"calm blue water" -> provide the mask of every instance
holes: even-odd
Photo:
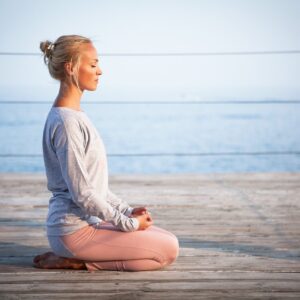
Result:
[[[217,153],[232,153],[300,151],[300,105],[288,103],[277,104],[146,104],[84,104],[83,108],[97,127],[104,141],[108,154],[145,154],[200,153],[204,154]],[[124,173],[186,173],[243,172],[300,171],[300,155],[224,155],[164,156],[109,156],[109,170],[111,174]],[[0,104],[0,172],[44,172],[41,144],[42,132],[45,119],[51,104]],[[37,154],[36,157],[22,157],[6,156],[6,154],[12,155]]]

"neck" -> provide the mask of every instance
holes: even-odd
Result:
[[[60,107],[67,107],[76,110],[81,111],[80,102],[83,91],[79,90],[75,85],[69,85],[63,82],[61,82],[59,92],[57,96],[53,105],[53,106]]]

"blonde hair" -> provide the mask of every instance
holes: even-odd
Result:
[[[58,38],[54,43],[48,40],[40,42],[40,49],[44,55],[44,61],[48,68],[50,75],[55,79],[69,83],[72,83],[72,78],[79,89],[78,78],[78,72],[80,63],[81,53],[81,46],[85,44],[91,44],[92,42],[90,39],[79,35],[63,35]],[[65,63],[71,63],[75,71],[73,76],[71,76],[66,72]]]

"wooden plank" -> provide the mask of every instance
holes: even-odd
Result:
[[[264,292],[242,291],[244,292],[227,290],[221,291],[203,291],[199,292],[189,291],[170,291],[166,292],[160,291],[156,292],[142,291],[116,291],[112,292],[104,292],[100,291],[94,292],[75,292],[77,293],[68,292],[58,293],[60,292],[42,293],[33,292],[33,293],[21,294],[17,292],[14,294],[9,293],[7,294],[0,293],[1,299],[6,300],[17,300],[21,299],[26,300],[36,299],[38,300],[42,299],[53,300],[74,300],[93,299],[116,300],[122,299],[123,300],[136,300],[140,299],[149,300],[182,299],[201,300],[218,300],[222,299],[229,300],[235,299],[252,300],[264,299],[281,300],[299,300],[300,296],[300,293],[280,292]]]
[[[13,274],[0,272],[0,284],[9,282],[10,283],[26,283],[29,275],[33,282],[44,282],[46,281],[50,283],[59,282],[95,282],[120,281],[129,282],[133,280],[136,281],[150,281],[154,280],[167,282],[171,281],[198,281],[217,280],[221,281],[234,280],[256,281],[257,280],[280,281],[288,281],[299,282],[300,278],[300,273],[287,273],[265,272],[222,272],[194,271],[196,270],[179,272],[175,271],[163,270],[159,272],[155,272],[155,278],[153,277],[154,273],[152,271],[138,272],[114,272],[108,271],[94,272],[63,270],[36,270],[36,272],[17,272]]]
[[[300,287],[298,283],[290,280],[286,281],[281,281],[233,280],[215,280],[199,281],[186,280],[163,282],[165,281],[160,282],[153,279],[150,281],[130,281],[130,285],[125,281],[108,281],[104,283],[86,282],[76,282],[76,285],[72,282],[55,282],[55,284],[51,284],[43,282],[15,283],[5,283],[1,284],[1,291],[6,293],[11,292],[18,291],[18,293],[29,293],[66,292],[80,292],[84,291],[95,292],[99,291],[104,292],[125,291],[129,292],[134,290],[139,291],[152,292],[156,291],[167,292],[178,289],[182,291],[191,291],[198,292],[211,290],[214,291],[223,291],[227,290],[244,291],[278,292],[293,292],[300,293]]]

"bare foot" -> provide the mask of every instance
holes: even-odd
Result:
[[[37,268],[50,269],[74,269],[79,270],[86,269],[84,262],[76,259],[70,258],[66,258],[55,255],[53,252],[47,252],[41,255],[37,255],[33,260],[33,266]]]
[[[48,256],[55,254],[52,252],[48,252],[44,253],[40,255],[35,256],[33,260],[34,265],[35,264],[38,264],[39,262],[39,261],[47,259],[47,257],[50,257]]]

